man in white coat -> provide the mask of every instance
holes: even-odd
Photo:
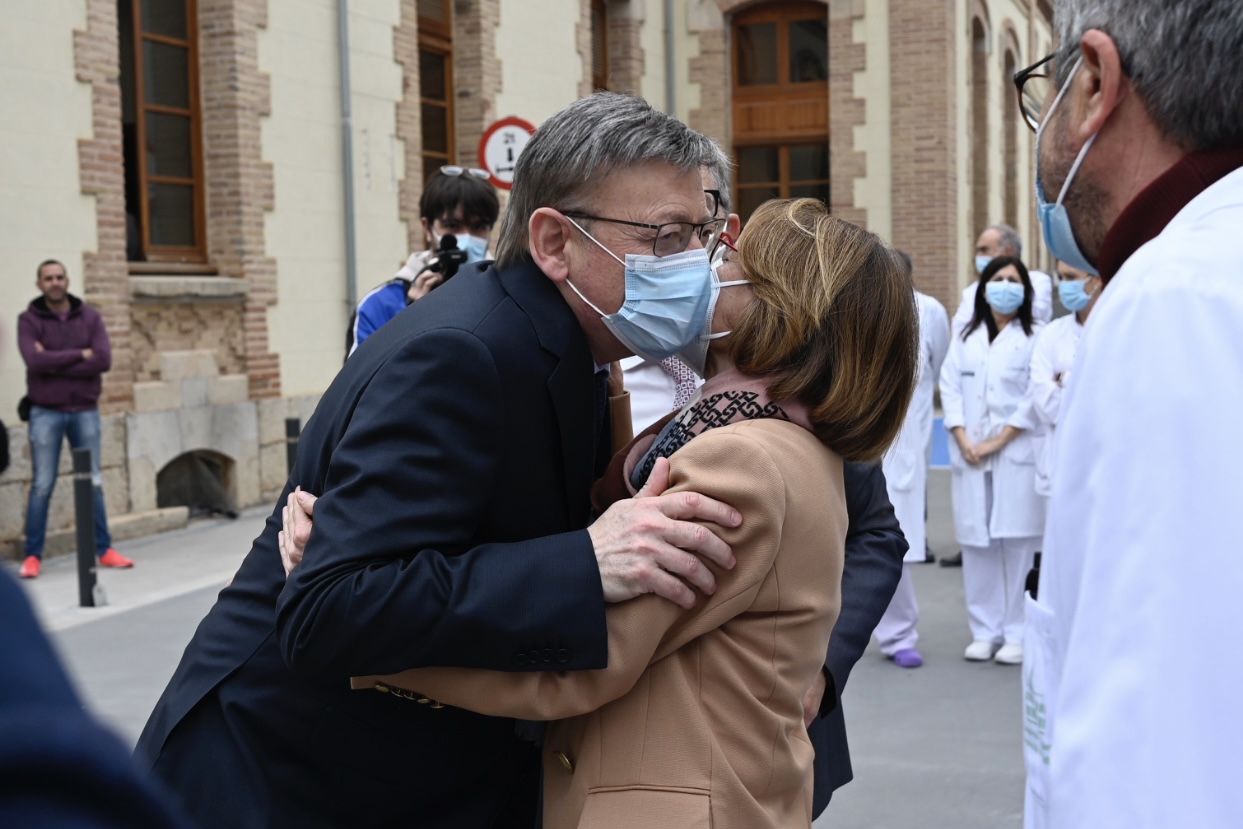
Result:
[[[882,463],[888,494],[909,547],[896,591],[875,630],[875,634],[881,652],[901,668],[916,668],[924,663],[917,646],[918,603],[909,565],[924,562],[926,542],[926,487],[932,430],[934,390],[949,346],[949,321],[945,308],[931,296],[915,291],[919,312],[920,351],[917,384],[900,433]],[[897,251],[909,275],[913,269],[910,257],[904,251]]]
[[[1243,585],[1243,547],[1235,519],[1243,491],[1243,164],[1243,2],[1223,0],[1056,0],[1058,43],[1047,97],[1037,90],[1020,97],[1045,99],[1044,113],[1023,112],[1037,119],[1038,196],[1046,240],[1055,257],[1081,269],[1098,271],[1107,285],[1085,330],[1059,428],[1049,530],[1037,600],[1029,602],[1023,708],[1028,769],[1027,826],[1060,829],[1119,827],[1237,828],[1242,823],[1243,667],[1236,636]]]
[[[978,236],[975,250],[974,265],[977,275],[982,272],[991,260],[1000,256],[1011,256],[1021,259],[1023,246],[1021,236],[1015,228],[1006,224],[994,224],[984,229]],[[1052,317],[1052,303],[1053,279],[1042,271],[1029,269],[1029,277],[1034,290],[1033,319],[1039,323],[1048,323]],[[978,280],[974,280],[963,289],[959,305],[955,313],[951,328],[953,333],[959,333],[972,317]]]
[[[1036,468],[1035,489],[1038,495],[1051,496],[1053,471],[1052,456],[1057,425],[1060,420],[1061,404],[1072,374],[1076,354],[1086,322],[1103,288],[1103,282],[1098,275],[1074,268],[1060,261],[1057,265],[1059,301],[1070,313],[1052,321],[1041,330],[1033,347],[1029,388],[1033,411],[1042,426],[1036,433]]]

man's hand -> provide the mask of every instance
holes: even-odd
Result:
[[[803,698],[803,710],[805,727],[809,727],[818,716],[826,688],[826,683],[824,669],[816,671],[815,679]]]
[[[413,280],[407,294],[409,302],[415,302],[423,298],[444,281],[443,274],[433,271],[425,271]]]
[[[312,517],[317,496],[297,489],[289,495],[286,506],[282,510],[282,530],[277,534],[282,563],[287,577],[302,560],[312,529]]]
[[[89,348],[82,349],[82,357],[85,361],[91,359],[94,355],[93,349]]]
[[[40,342],[36,340],[34,345],[36,352],[44,352],[45,350],[44,346]]]
[[[693,521],[706,521],[730,528],[741,525],[741,515],[730,506],[696,493],[686,492],[664,495],[669,479],[669,461],[663,458],[658,460],[645,486],[631,499],[616,502],[588,528],[598,563],[605,601],[611,603],[624,601],[646,593],[654,593],[688,609],[694,605],[696,595],[687,582],[708,596],[715,591],[715,578],[699,557],[705,557],[723,568],[732,569],[735,559],[729,546],[711,531]]]

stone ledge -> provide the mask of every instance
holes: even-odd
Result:
[[[115,546],[117,541],[123,541],[181,528],[188,524],[189,510],[185,505],[117,516],[109,516],[109,529]],[[45,542],[44,558],[48,558],[76,553],[75,528],[48,533]],[[4,557],[20,560],[24,538],[20,537],[7,544]]]
[[[138,300],[165,300],[192,301],[231,300],[244,298],[248,291],[247,280],[228,277],[180,274],[176,275],[130,275],[129,280],[131,298]]]

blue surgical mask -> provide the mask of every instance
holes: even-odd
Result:
[[[488,258],[488,239],[466,234],[457,235],[458,246],[467,253],[467,264],[482,261]]]
[[[1040,139],[1054,112],[1068,89],[1082,61],[1081,56],[1076,62],[1065,82],[1057,94],[1036,134],[1036,170],[1035,185],[1038,208],[1038,214],[1047,248],[1054,257],[1077,269],[1095,275],[1100,273],[1086,258],[1080,248],[1074,234],[1068,213],[1063,202],[1075,176],[1096,138],[1095,134],[1086,141],[1068,172],[1056,202],[1049,203],[1041,181],[1040,168]]]
[[[1000,314],[1007,315],[1015,313],[1023,303],[1025,296],[1025,290],[1023,285],[1011,282],[988,282],[985,287],[987,304],[995,311]]]
[[[1058,283],[1059,297],[1064,307],[1070,312],[1079,312],[1088,306],[1095,295],[1087,293],[1086,288],[1087,280],[1064,280]]]
[[[700,247],[669,256],[627,254],[624,261],[570,218],[570,222],[591,241],[623,265],[625,272],[625,297],[622,305],[616,313],[607,314],[590,301],[570,280],[566,282],[582,301],[600,315],[606,327],[634,354],[655,362],[680,352],[696,343],[697,339],[707,328],[715,294],[711,268],[707,251]]]
[[[974,261],[977,274],[981,274],[986,267],[991,262],[993,257],[982,254],[976,254]]]
[[[712,274],[710,302],[704,328],[694,342],[678,352],[679,357],[697,374],[701,377],[705,376],[707,355],[711,341],[729,336],[733,331],[711,332],[711,326],[720,292],[723,288],[749,284],[749,280],[741,279],[721,281],[719,277],[719,269],[723,262],[723,256],[713,263],[711,268]]]

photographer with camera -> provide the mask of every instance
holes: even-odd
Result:
[[[406,308],[452,277],[462,265],[492,258],[488,250],[488,239],[499,212],[499,202],[484,170],[446,164],[427,183],[420,201],[421,222],[428,248],[412,254],[393,278],[370,291],[359,303],[351,319],[346,341],[346,358],[352,355],[365,339]]]

